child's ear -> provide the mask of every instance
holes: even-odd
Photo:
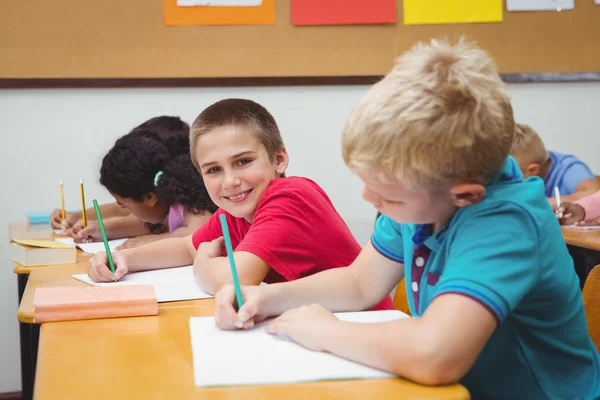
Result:
[[[153,192],[149,192],[143,196],[143,200],[147,205],[152,206],[156,205],[158,201],[156,194]]]
[[[289,156],[285,147],[283,147],[275,154],[274,161],[275,169],[276,173],[280,176],[282,176],[285,172],[289,163]]]
[[[479,184],[459,184],[452,187],[450,191],[450,195],[451,195],[455,206],[460,207],[465,207],[477,203],[485,197],[486,191],[484,186]]]
[[[527,166],[527,176],[539,176],[540,170],[541,169],[539,164],[535,163],[533,163]]]

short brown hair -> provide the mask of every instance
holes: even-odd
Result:
[[[511,151],[511,155],[515,158],[521,167],[523,168],[531,164],[537,164],[542,165],[548,160],[549,155],[540,137],[535,130],[528,125],[522,124],[516,124],[515,135]]]
[[[231,98],[219,101],[213,104],[200,113],[193,123],[190,130],[190,149],[192,161],[198,170],[200,170],[195,153],[195,148],[199,137],[218,127],[234,125],[245,127],[257,140],[265,146],[269,157],[272,161],[276,153],[284,146],[279,129],[273,116],[261,105],[251,100]]]
[[[392,71],[370,89],[350,115],[343,130],[342,145],[344,159],[349,168],[356,172],[365,171],[378,174],[382,180],[396,180],[402,182],[409,190],[441,193],[459,181],[486,184],[498,173],[509,154],[515,130],[515,124],[509,94],[497,71],[494,61],[485,51],[462,40],[453,46],[443,41],[432,40],[429,44],[418,44],[399,58]]]

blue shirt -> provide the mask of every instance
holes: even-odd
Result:
[[[561,195],[568,195],[574,193],[578,184],[587,179],[596,180],[594,175],[586,164],[574,156],[562,154],[557,152],[549,151],[551,162],[550,167],[544,178],[545,193],[546,197],[554,197],[554,187],[558,187]]]
[[[452,218],[434,234],[430,234],[430,226],[399,224],[383,214],[377,221],[371,243],[382,255],[405,265],[405,279],[409,305],[413,316],[421,316],[434,298],[447,293],[457,293],[471,298],[486,307],[497,319],[499,325],[462,381],[474,398],[533,399],[600,399],[600,358],[589,336],[578,279],[555,216],[541,190],[542,182],[537,176],[524,180],[516,162],[509,156],[500,173],[486,188],[486,196],[476,204],[459,209]]]

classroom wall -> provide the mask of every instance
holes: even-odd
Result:
[[[361,243],[368,240],[376,211],[361,199],[361,183],[343,165],[340,148],[340,133],[347,115],[367,88],[362,86],[348,87],[322,87],[154,89],[46,90],[0,91],[0,167],[3,189],[0,198],[0,356],[0,393],[20,390],[19,342],[17,317],[17,280],[13,272],[7,235],[8,221],[22,221],[27,210],[50,210],[59,205],[58,181],[62,179],[65,185],[66,205],[69,210],[79,208],[78,182],[80,177],[84,179],[88,204],[95,198],[103,202],[111,199],[97,182],[101,158],[117,137],[144,120],[160,114],[179,115],[190,123],[202,109],[213,102],[226,97],[245,97],[260,102],[272,112],[278,121],[291,157],[288,175],[302,175],[312,178],[322,185]],[[574,84],[527,84],[510,86],[517,120],[528,123],[540,132],[548,147],[576,154],[588,162],[595,173],[600,174],[600,157],[595,156],[600,146],[598,100],[600,96],[600,83]]]

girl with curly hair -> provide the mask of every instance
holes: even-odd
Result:
[[[108,218],[104,222],[107,235],[110,239],[137,236],[124,243],[123,248],[132,247],[169,237],[189,236],[207,221],[217,209],[208,195],[201,176],[192,163],[189,153],[174,156],[166,144],[133,132],[119,139],[103,159],[100,174],[100,183],[106,187],[119,205],[129,210],[131,216]],[[97,224],[91,222],[88,227],[73,232],[74,239],[80,242],[100,241],[101,237]]]

